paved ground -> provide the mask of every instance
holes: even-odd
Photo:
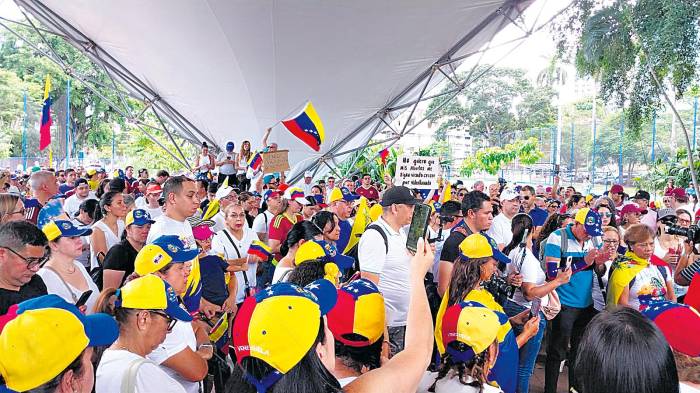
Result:
[[[535,368],[534,373],[530,381],[530,393],[544,393],[544,361],[540,362],[538,358]],[[565,367],[563,371],[560,375],[558,382],[558,386],[557,393],[567,393],[568,389],[568,371]]]

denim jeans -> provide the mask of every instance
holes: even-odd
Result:
[[[547,356],[545,366],[545,393],[556,393],[561,361],[568,359],[569,388],[575,386],[575,375],[574,362],[580,340],[588,324],[597,312],[592,304],[585,308],[570,307],[562,304],[561,312],[552,320],[551,338],[549,338],[547,349]],[[567,350],[570,343],[570,349],[567,356]]]
[[[547,321],[542,312],[539,313],[540,319],[538,333],[530,339],[524,346],[519,349],[519,364],[517,374],[517,384],[516,391],[519,393],[528,393],[529,389],[529,382],[534,370],[536,361],[541,345],[542,340],[546,327]],[[509,299],[504,306],[504,310],[509,317],[514,316],[527,309]],[[513,329],[517,336],[522,332],[523,327],[518,325],[513,325]]]

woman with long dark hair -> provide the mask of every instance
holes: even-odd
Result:
[[[544,261],[544,252],[546,241],[553,231],[566,227],[569,224],[573,222],[573,217],[569,214],[552,213],[545,221],[536,242],[533,245],[533,252],[539,256],[539,260]],[[535,244],[536,248],[537,252],[535,252]]]
[[[295,268],[295,259],[296,253],[300,245],[307,241],[314,239],[320,240],[322,235],[320,229],[310,221],[302,221],[295,224],[287,235],[285,242],[280,246],[281,254],[285,256],[278,262],[274,272],[272,282],[286,281],[290,272]]]
[[[551,297],[558,301],[558,296],[555,289],[561,285],[568,283],[571,276],[571,268],[558,272],[556,279],[547,282],[545,273],[542,269],[539,261],[532,252],[533,228],[533,222],[531,217],[523,212],[514,216],[511,223],[511,228],[513,235],[511,242],[502,251],[509,256],[511,263],[507,265],[506,274],[515,273],[522,275],[522,286],[515,291],[513,298],[508,300],[504,308],[508,316],[514,316],[532,307],[532,302],[535,298],[539,299],[542,308],[547,306]],[[544,312],[539,312],[540,319],[539,330],[519,351],[519,359],[517,392],[524,393],[529,392],[529,381],[532,374],[540,347],[547,321]],[[522,329],[516,326],[514,329],[518,334]]]
[[[497,271],[497,263],[511,263],[506,255],[499,251],[494,241],[481,233],[469,235],[459,246],[460,255],[454,263],[451,279],[446,294],[443,298],[436,319],[435,336],[439,353],[444,354],[446,350],[441,333],[442,316],[447,308],[464,301],[478,302],[496,312],[505,313],[501,305],[495,300],[494,295],[486,288],[485,283],[489,282]],[[516,337],[507,321],[504,325],[503,332],[499,336],[499,350],[501,354],[496,362],[492,373],[494,379],[506,393],[515,392],[516,379],[518,364],[518,348],[524,346],[538,331],[540,316],[529,319],[527,310],[509,319],[516,325],[524,325],[522,333]]]
[[[582,337],[576,357],[574,387],[578,393],[672,393],[679,392],[679,384],[676,366],[671,348],[660,330],[649,320],[637,311],[626,307],[623,307],[597,314],[589,324]]]
[[[90,238],[91,250],[91,269],[103,266],[103,261],[106,254],[112,246],[116,245],[120,240],[125,227],[123,220],[127,213],[127,209],[124,203],[124,198],[122,192],[106,192],[100,200],[99,206],[95,213],[95,218],[96,222],[92,225],[93,232]],[[97,286],[102,286],[100,281]]]
[[[339,239],[340,235],[340,231],[339,220],[338,216],[334,213],[329,211],[320,211],[314,215],[311,221],[319,227],[323,232],[323,236],[324,240],[333,244]]]
[[[249,190],[251,184],[250,179],[247,178],[246,174],[248,166],[248,162],[252,156],[250,141],[244,140],[241,145],[240,151],[238,154],[236,167],[237,171],[237,177],[241,191],[245,191]]]

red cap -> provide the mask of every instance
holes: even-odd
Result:
[[[152,184],[147,187],[146,192],[147,194],[156,193],[162,193],[162,189],[160,185],[158,184]]]
[[[289,185],[285,183],[281,183],[277,188],[278,191],[282,193],[284,193],[285,190],[289,188]]]
[[[620,214],[623,215],[629,213],[640,213],[642,212],[640,208],[635,204],[628,204],[622,207]]]
[[[684,189],[679,187],[680,188],[674,188],[672,191],[672,195],[676,198],[687,198],[687,195]]]
[[[614,184],[610,189],[610,194],[619,194],[624,192],[624,190],[623,186],[618,184]]]

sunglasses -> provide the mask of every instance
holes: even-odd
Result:
[[[530,196],[528,195],[524,195],[526,196],[522,196],[521,199],[524,200],[529,200],[530,198]]]
[[[603,212],[605,213],[600,213],[601,216],[609,218],[613,216],[614,215],[610,212]]]
[[[27,264],[27,268],[30,270],[41,266],[47,262],[50,256],[50,252],[48,246],[45,250],[44,256],[37,258],[29,257],[25,257],[13,249],[9,247],[0,246],[2,248],[8,250],[21,259]]]
[[[161,311],[149,310],[147,310],[149,313],[158,315],[166,319],[166,320],[168,324],[167,328],[167,332],[171,332],[177,320],[171,317],[165,313]]]

